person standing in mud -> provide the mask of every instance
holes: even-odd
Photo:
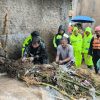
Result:
[[[75,64],[76,68],[80,68],[81,67],[82,59],[82,36],[79,32],[78,28],[76,27],[74,27],[73,30],[72,35],[70,37],[70,42],[73,47],[74,54],[75,60]]]
[[[88,26],[85,30],[84,34],[82,47],[82,51],[84,58],[85,64],[86,64],[88,68],[92,69],[93,65],[92,56],[88,56],[88,53],[90,45],[91,40],[93,36],[92,33],[92,29],[89,27]]]
[[[30,42],[26,48],[25,48],[22,59],[22,62],[26,62],[29,57],[29,60],[33,62],[35,64],[47,64],[48,62],[48,57],[46,49],[44,46],[45,45],[40,42],[40,38],[36,37],[34,37],[32,41],[33,42]]]
[[[88,54],[92,56],[93,57],[93,61],[96,74],[100,73],[99,72],[100,66],[100,26],[97,26],[95,29],[95,31],[96,37],[93,37],[91,41],[89,50]]]

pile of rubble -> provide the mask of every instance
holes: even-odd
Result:
[[[85,68],[81,69],[77,69],[77,71],[74,67],[68,68],[67,69],[66,65],[58,65],[55,63],[48,64],[42,65],[32,65],[34,64],[29,62],[23,63],[22,64],[21,60],[16,61],[12,60],[5,60],[3,57],[0,62],[0,65],[4,66],[5,71],[7,72],[8,76],[15,78],[17,78],[26,82],[27,86],[34,85],[40,85],[47,86],[56,90],[60,93],[72,100],[82,98],[88,98],[90,100],[93,98],[94,100],[96,95],[100,95],[99,91],[100,89],[100,84],[97,84],[98,83],[93,76],[94,75],[93,72],[90,71]],[[99,82],[100,83],[100,79]]]

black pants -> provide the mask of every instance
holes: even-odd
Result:
[[[38,58],[40,59],[34,59],[33,62],[35,64],[47,64],[48,63],[48,59]]]
[[[97,64],[97,62],[100,58],[99,56],[93,56],[93,61],[96,74],[98,73]]]

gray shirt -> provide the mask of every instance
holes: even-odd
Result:
[[[71,61],[74,61],[73,48],[71,45],[67,44],[68,46],[65,47],[67,48],[63,48],[60,44],[57,48],[57,56],[61,57],[62,61],[63,60],[69,57],[70,57]]]

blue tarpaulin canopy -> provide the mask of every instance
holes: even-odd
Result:
[[[91,23],[95,21],[94,19],[88,16],[76,16],[72,18],[71,21],[76,22],[89,23]]]

